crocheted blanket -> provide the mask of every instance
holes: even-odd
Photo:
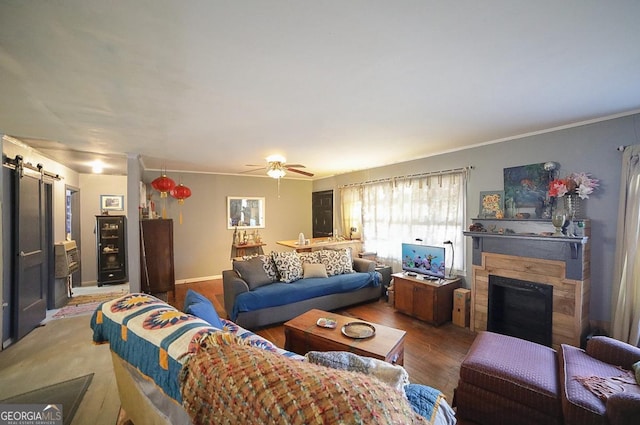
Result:
[[[195,424],[328,424],[427,424],[426,420],[413,411],[409,403],[400,392],[372,377],[355,372],[333,369],[305,362],[292,361],[280,355],[243,345],[239,339],[222,332],[208,336],[200,349],[186,361],[180,378],[183,406]]]

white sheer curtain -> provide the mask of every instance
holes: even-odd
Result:
[[[385,181],[354,187],[346,187],[341,190],[341,198],[344,217],[360,217],[362,225],[362,236],[365,250],[376,252],[379,260],[392,265],[395,272],[401,269],[401,242],[413,242],[417,239],[422,239],[424,244],[442,246],[444,241],[451,240],[455,250],[454,270],[462,270],[464,263],[464,246],[463,233],[467,171],[454,172],[454,173]],[[447,269],[451,266],[451,252],[447,246]]]
[[[640,251],[638,247],[640,236],[640,144],[625,148],[623,158],[617,232],[617,239],[612,290],[612,337],[624,341],[636,346],[640,344]]]
[[[361,234],[362,230],[362,213],[361,186],[356,187],[350,187],[346,190],[343,189],[341,193],[341,210],[343,225],[343,234],[348,235],[351,228],[357,228],[356,232]]]

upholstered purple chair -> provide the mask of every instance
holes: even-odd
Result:
[[[635,362],[640,361],[640,349],[608,337],[595,337],[590,339],[585,350],[563,344],[559,353],[548,347],[513,337],[482,331],[475,340],[461,366],[459,383],[455,391],[453,405],[460,423],[492,424],[553,424],[582,425],[597,424],[628,425],[640,423],[640,389],[629,372]],[[600,384],[614,377],[612,388],[603,390]],[[595,382],[594,388],[588,389],[584,382]]]
[[[565,424],[569,425],[610,424],[640,424],[640,387],[634,383],[634,374],[629,372],[634,363],[640,361],[640,349],[612,338],[597,336],[589,340],[585,350],[563,344],[559,353],[559,366],[561,382],[561,398]],[[593,390],[588,390],[583,381],[590,381],[595,383]]]
[[[456,389],[453,403],[456,408],[456,417],[462,420],[488,425],[495,424],[562,424],[562,419],[556,353],[553,349],[521,339],[490,332],[481,332],[476,338],[461,366],[459,383]]]

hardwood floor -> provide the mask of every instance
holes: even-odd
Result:
[[[460,365],[476,335],[467,328],[461,328],[449,322],[441,326],[436,327],[398,312],[386,302],[382,300],[337,310],[339,314],[404,330],[406,331],[405,345],[404,366],[409,374],[411,382],[430,386],[438,389],[444,393],[450,403],[453,399],[453,391],[457,384]],[[175,299],[169,296],[169,302],[182,310],[186,290],[192,289],[203,294],[211,300],[221,316],[226,317],[222,303],[222,279],[177,285]],[[285,346],[284,326],[280,324],[253,331],[281,347]]]

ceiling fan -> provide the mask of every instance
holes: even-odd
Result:
[[[245,171],[250,172],[258,170],[266,169],[269,176],[276,179],[284,177],[288,171],[311,177],[315,174],[302,170],[297,169],[299,168],[307,168],[301,164],[287,164],[285,158],[280,155],[272,155],[266,158],[267,166]],[[247,166],[258,166],[253,164],[247,164]]]

